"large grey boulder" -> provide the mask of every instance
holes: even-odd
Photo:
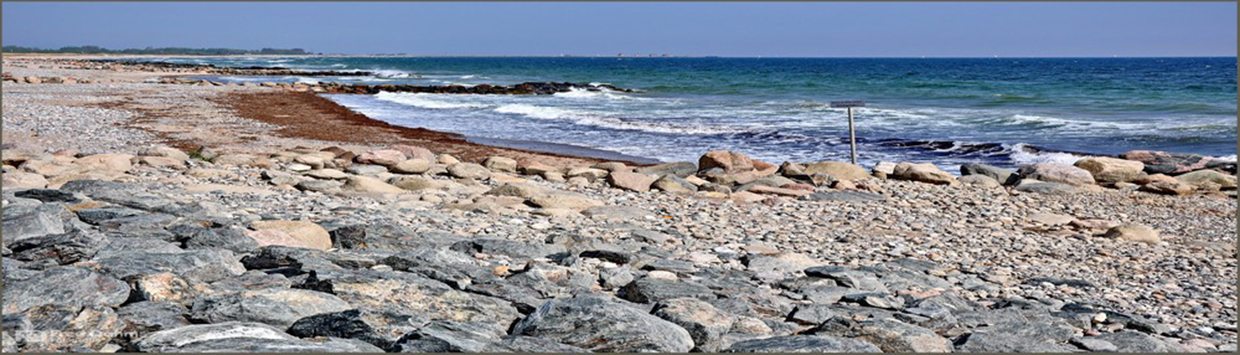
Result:
[[[952,344],[948,339],[938,335],[932,330],[891,319],[879,319],[853,323],[846,320],[839,322],[832,321],[824,324],[818,329],[816,334],[824,333],[849,338],[864,340],[877,346],[885,352],[910,353],[944,353],[953,351]]]
[[[1004,185],[1012,185],[1020,181],[1019,175],[1015,174],[1014,170],[983,164],[963,164],[960,168],[961,176],[979,175],[988,177]]]
[[[62,234],[66,232],[63,217],[73,215],[63,205],[54,203],[46,203],[33,207],[22,208],[18,206],[6,208],[3,214],[3,241],[5,245],[25,239],[57,234]]]
[[[1092,185],[1095,183],[1094,176],[1088,171],[1071,165],[1054,163],[1036,163],[1038,164],[1025,165],[1018,169],[1018,174],[1024,178],[1029,179],[1034,179],[1039,181],[1061,183],[1075,186]]]
[[[319,352],[359,352],[378,353],[384,350],[359,340],[333,338],[299,339],[266,324],[241,322],[225,322],[227,323],[193,325],[152,333],[134,342],[134,349],[140,352]]]
[[[789,353],[837,353],[841,352],[860,353],[881,352],[881,350],[873,345],[862,340],[841,338],[821,335],[790,335],[742,341],[732,344],[725,352],[755,352],[768,353],[772,352]]]
[[[693,339],[685,329],[635,308],[620,303],[614,299],[591,296],[550,300],[513,327],[512,334],[538,337],[599,352],[687,352],[694,347]]]
[[[1021,320],[1014,320],[975,329],[957,345],[956,350],[970,352],[1065,352],[1072,351],[1075,347],[1067,345],[1068,341],[1073,337],[1077,330],[1069,325],[1043,322],[1033,322]]]
[[[190,280],[195,280],[203,282],[212,282],[244,273],[246,268],[238,261],[239,258],[229,251],[216,249],[203,249],[176,253],[137,252],[103,258],[95,260],[102,272],[117,278],[124,279],[136,275],[169,272]]]
[[[116,307],[125,302],[129,296],[130,288],[124,281],[78,267],[65,266],[47,269],[24,280],[10,281],[4,289],[3,306],[4,314],[17,313],[36,306],[53,304],[60,305]]]
[[[401,337],[392,348],[393,351],[408,353],[483,352],[490,344],[500,341],[499,336],[493,332],[490,327],[481,327],[475,324],[446,321],[433,321],[431,323]]]
[[[687,330],[693,339],[697,349],[706,352],[718,352],[718,342],[721,337],[732,328],[735,317],[719,310],[711,304],[698,299],[690,298],[680,298],[663,301],[656,305],[652,314],[677,325]]]
[[[18,345],[20,352],[78,352],[86,350],[97,351],[115,337],[120,334],[124,325],[119,320],[112,308],[104,306],[58,305],[48,304],[30,308],[20,313],[10,313],[6,311],[4,315],[4,327],[6,332],[11,331],[14,337],[12,341]]]
[[[314,315],[344,311],[350,309],[350,305],[332,294],[300,289],[266,289],[247,292],[207,297],[194,302],[191,308],[190,319],[210,323],[221,323],[229,321],[259,322],[285,329],[301,318]]]

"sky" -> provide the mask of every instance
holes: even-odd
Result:
[[[102,3],[3,3],[3,44],[42,47],[96,45],[114,49],[153,47],[302,48],[315,52],[353,54],[478,55],[588,55],[643,54],[814,57],[986,57],[1237,56],[1237,4],[1233,2],[1203,3]]]

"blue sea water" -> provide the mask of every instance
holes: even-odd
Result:
[[[829,107],[830,100],[865,99],[868,106],[855,110],[860,160],[865,166],[880,161],[932,162],[954,172],[956,164],[976,161],[1007,166],[1046,160],[1073,160],[1072,156],[1058,152],[1116,154],[1139,148],[1235,158],[1237,142],[1237,58],[769,58],[461,57],[353,57],[269,58],[170,58],[154,60],[207,63],[228,66],[279,66],[304,69],[377,71],[375,76],[327,78],[287,77],[280,80],[445,85],[509,84],[530,81],[606,83],[642,91],[638,93],[580,91],[546,96],[518,96],[385,93],[374,95],[328,95],[333,100],[367,116],[399,125],[454,132],[472,136],[560,143],[596,148],[665,161],[694,160],[708,150],[736,150],[770,162],[848,159],[848,124],[843,110]],[[272,78],[233,77],[234,81],[268,81]]]

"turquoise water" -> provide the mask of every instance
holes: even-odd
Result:
[[[1237,133],[1236,58],[972,58],[968,59],[690,58],[559,58],[171,58],[165,60],[239,66],[259,65],[295,68],[378,71],[376,76],[353,78],[281,78],[290,81],[324,80],[435,85],[509,84],[527,81],[559,81],[605,83],[643,91],[635,94],[584,91],[545,96],[513,96],[426,94],[330,95],[333,100],[371,117],[398,124],[477,136],[579,145],[667,161],[694,160],[705,151],[719,149],[737,150],[768,161],[847,160],[847,121],[842,110],[828,107],[828,101],[851,99],[867,100],[868,106],[855,111],[861,162],[868,164],[883,160],[932,162],[946,167],[965,162],[984,162],[1008,166],[1038,161],[1072,159],[1056,152],[1115,154],[1134,149],[1155,149],[1235,158]],[[237,77],[236,81],[272,79]]]

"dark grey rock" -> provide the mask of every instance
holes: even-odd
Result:
[[[61,265],[69,264],[90,259],[96,256],[109,242],[107,238],[98,232],[86,230],[73,230],[67,233],[46,235],[22,239],[11,243],[7,246],[12,253],[13,258],[24,261],[40,261],[49,260]]]
[[[602,288],[610,290],[615,289],[625,286],[633,281],[635,277],[631,269],[626,266],[618,267],[602,269],[599,270],[599,277]]]
[[[561,343],[601,352],[686,352],[694,347],[693,339],[687,331],[671,323],[631,307],[620,304],[615,299],[600,297],[577,297],[549,301],[513,327],[512,334],[544,338]]]
[[[1086,337],[1084,338],[1074,338],[1070,340],[1070,343],[1084,350],[1094,352],[1114,352],[1118,351],[1118,347],[1108,341],[1091,337]]]
[[[798,305],[788,316],[786,320],[808,325],[818,325],[834,317],[834,313],[828,305],[820,304],[813,304],[809,305]]]
[[[690,297],[707,300],[716,298],[716,294],[710,289],[701,285],[682,280],[669,280],[649,278],[641,278],[627,285],[617,295],[629,301],[640,303],[653,303],[677,298]]]
[[[316,337],[329,337],[355,339],[363,341],[387,350],[397,338],[381,336],[376,329],[367,322],[368,317],[364,317],[361,311],[354,309],[339,312],[325,313],[305,317],[294,322],[288,329],[288,333],[301,338]]]
[[[1076,188],[1071,185],[1053,182],[1024,182],[1016,186],[1014,190],[1022,192],[1026,192],[1044,194],[1055,195],[1070,194],[1076,192]]]
[[[228,322],[216,324],[191,325],[149,334],[134,343],[134,350],[142,352],[204,352],[208,351],[219,352],[363,352],[378,353],[384,350],[359,340],[332,338],[299,339],[271,326],[259,323]]]
[[[958,344],[955,350],[971,352],[1066,352],[1075,348],[1066,344],[1078,330],[1068,325],[1041,322],[1011,321],[974,329],[973,333],[966,335]]]
[[[100,221],[98,224],[99,230],[104,232],[110,236],[141,237],[148,238],[156,238],[171,241],[177,240],[174,235],[165,229],[179,219],[176,216],[159,213],[153,213],[151,214],[142,214]]]
[[[634,256],[630,253],[620,250],[594,249],[596,250],[585,250],[578,255],[583,258],[595,258],[604,260],[619,264],[626,264],[632,261]]]
[[[24,262],[6,257],[2,259],[3,264],[1,269],[4,273],[3,280],[7,282],[27,279],[38,274],[39,272],[35,270],[27,269]]]
[[[219,323],[231,321],[254,322],[262,323],[286,329],[298,320],[311,315],[344,311],[350,308],[349,304],[331,294],[299,289],[272,289],[207,297],[196,301],[192,305],[189,316],[191,320],[209,323]]]
[[[480,351],[486,353],[506,353],[511,352],[534,353],[587,353],[591,351],[585,349],[540,338],[523,336],[507,336],[497,342],[489,344]]]
[[[851,202],[859,202],[880,201],[888,199],[884,196],[879,194],[869,192],[859,191],[844,190],[842,191],[828,191],[816,192],[805,196],[803,199],[811,201],[828,201]]]
[[[121,333],[123,326],[112,308],[105,306],[90,306],[55,304],[44,304],[27,309],[19,313],[4,312],[4,329],[6,333],[11,333],[20,352],[73,352],[98,351],[113,338]]]
[[[720,349],[718,342],[722,335],[730,330],[736,318],[719,310],[709,303],[693,298],[679,298],[661,302],[655,306],[651,314],[677,325],[688,331],[695,344],[695,349],[706,352],[716,352]]]
[[[81,193],[93,199],[147,211],[157,211],[163,208],[171,208],[177,203],[173,200],[145,192],[145,189],[137,185],[87,179],[70,181],[61,186],[60,190]]]
[[[485,238],[478,238],[454,243],[449,249],[470,255],[477,253],[483,253],[491,255],[500,255],[507,256],[514,260],[527,260],[546,257],[547,255],[565,252],[565,248],[561,245],[551,244],[533,244],[503,239]]]
[[[135,275],[168,272],[173,273],[192,281],[211,282],[241,274],[246,270],[234,254],[226,250],[210,249],[205,249],[175,253],[127,253],[122,255],[96,259],[97,264],[102,272],[117,278],[124,279]]]
[[[176,245],[159,239],[141,238],[108,238],[109,242],[99,250],[95,257],[98,258],[121,257],[130,253],[181,253],[186,251]]]
[[[491,344],[499,341],[500,334],[496,334],[493,327],[480,327],[473,324],[448,321],[434,321],[425,326],[401,337],[391,349],[396,352],[413,353],[477,352],[481,352]]]
[[[651,175],[670,175],[682,178],[692,175],[698,171],[696,164],[692,162],[685,161],[683,162],[676,162],[666,163],[643,167],[636,168],[635,172],[640,174]]]
[[[252,238],[243,234],[241,231],[231,228],[201,228],[190,231],[185,231],[184,235],[177,234],[183,242],[185,249],[193,250],[198,249],[223,249],[231,251],[235,253],[252,253],[259,249],[259,244]]]
[[[146,213],[145,211],[123,207],[101,207],[103,208],[85,209],[77,211],[78,218],[84,222],[93,225],[97,225],[102,221],[144,214]]]
[[[813,334],[825,334],[866,341],[877,346],[884,352],[909,353],[940,353],[951,352],[953,348],[949,340],[928,329],[891,319],[880,319],[855,322],[848,319],[834,319],[813,330]]]
[[[835,266],[819,266],[809,268],[804,271],[806,275],[813,277],[827,278],[835,281],[837,285],[857,290],[859,292],[864,292],[885,293],[889,291],[886,288],[874,273],[865,271],[854,270]]]
[[[1178,352],[1175,347],[1162,340],[1141,332],[1125,330],[1113,333],[1106,333],[1085,339],[1092,339],[1105,341],[1110,343],[1117,347],[1117,352],[1150,353],[1173,352]]]
[[[1095,288],[1096,285],[1086,280],[1061,278],[1047,277],[1039,277],[1030,279],[1025,282],[1027,284],[1034,284],[1049,283],[1057,286],[1064,285],[1079,288]]]
[[[653,262],[649,263],[642,267],[643,270],[659,270],[685,274],[696,272],[698,269],[695,264],[687,261],[660,259]]]
[[[1019,181],[1019,176],[1015,174],[1014,170],[1008,169],[982,164],[964,164],[960,166],[960,171],[962,176],[975,175],[979,175],[989,177],[1004,185],[1013,185]]]
[[[167,330],[189,325],[191,323],[184,317],[188,311],[184,306],[168,303],[161,303],[146,301],[142,301],[124,305],[117,310],[118,317],[125,325],[124,333],[130,335],[131,339],[162,330]]]
[[[120,305],[128,299],[131,288],[124,281],[78,267],[62,266],[45,270],[26,279],[8,282],[3,292],[3,309],[6,314],[20,312],[32,307],[49,304],[83,306],[115,307]]]
[[[869,352],[881,352],[879,348],[864,341],[853,339],[849,339],[818,335],[792,335],[788,336],[780,336],[736,342],[722,352],[762,352],[805,353],[821,353],[844,352],[854,353]]]
[[[9,207],[4,209],[2,231],[3,241],[6,246],[11,243],[30,238],[66,233],[65,225],[63,221],[64,217],[73,215],[62,204],[47,203],[33,207],[24,208],[16,206]]]
[[[865,306],[883,309],[894,310],[898,310],[903,309],[905,303],[903,298],[896,297],[883,293],[851,293],[844,296],[841,300],[845,301],[857,303]]]
[[[53,189],[30,189],[26,190],[18,191],[14,193],[15,197],[32,199],[47,203],[51,202],[66,203],[75,203],[81,201],[80,195],[76,195],[72,192]]]

